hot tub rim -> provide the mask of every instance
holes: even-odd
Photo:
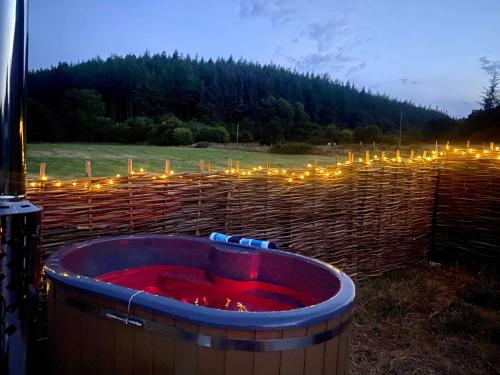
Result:
[[[278,250],[256,249],[238,245],[218,244],[206,239],[197,237],[154,234],[135,234],[131,235],[108,236],[71,245],[51,255],[47,260],[44,268],[45,274],[50,280],[99,296],[105,297],[127,305],[131,300],[131,305],[161,314],[185,322],[219,328],[250,329],[289,329],[309,326],[324,322],[340,315],[352,308],[355,300],[355,287],[350,277],[335,267],[325,262],[298,254]],[[260,312],[242,312],[222,310],[189,304],[170,298],[147,293],[140,293],[136,290],[102,281],[67,270],[59,263],[59,259],[68,253],[96,243],[119,240],[150,239],[151,237],[160,238],[186,239],[213,245],[250,252],[271,252],[288,257],[297,257],[323,268],[336,277],[340,283],[340,288],[334,296],[317,304],[296,309],[282,311]]]

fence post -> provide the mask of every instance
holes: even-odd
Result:
[[[86,177],[90,179],[92,176],[91,160],[86,160],[85,165],[85,171]]]
[[[369,164],[370,162],[370,152],[371,151],[367,150],[365,152],[365,160],[366,164]]]
[[[492,151],[494,151],[494,142],[490,142],[489,146],[489,150]]]
[[[414,152],[413,148],[410,152],[410,160],[413,160],[414,158]]]
[[[128,160],[128,167],[127,172],[128,170],[128,176],[132,175],[134,173],[133,168],[133,160],[134,159],[130,158]]]
[[[201,159],[199,163],[200,167],[200,175],[203,176],[204,174],[205,169],[204,165],[204,161],[202,160]]]
[[[91,160],[86,160],[85,163],[85,172],[87,180],[88,186],[87,190],[88,194],[87,199],[87,210],[88,228],[89,232],[92,232],[93,228],[92,202],[93,201],[92,196],[92,171]]]
[[[168,177],[170,175],[171,169],[170,160],[165,160],[165,169],[164,171],[166,176]]]
[[[40,164],[39,173],[39,179],[42,181],[46,180],[46,164],[45,162],[41,162]]]

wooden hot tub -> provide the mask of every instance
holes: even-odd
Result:
[[[309,258],[274,250],[261,250],[232,244],[213,242],[206,239],[160,235],[146,235],[107,238],[76,245],[55,254],[48,259],[45,269],[49,282],[49,335],[51,364],[59,374],[171,374],[244,375],[344,374],[348,372],[350,331],[355,290],[350,278],[332,266]]]

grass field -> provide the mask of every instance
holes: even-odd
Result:
[[[40,162],[46,162],[46,175],[51,178],[76,178],[85,176],[85,160],[92,160],[92,175],[106,177],[118,174],[124,175],[127,171],[127,160],[131,157],[134,161],[134,171],[143,168],[146,172],[163,173],[165,160],[170,159],[172,169],[176,172],[184,172],[199,171],[199,160],[210,162],[213,170],[219,170],[227,168],[228,159],[239,161],[241,168],[250,168],[270,162],[273,167],[288,168],[303,167],[309,163],[314,163],[317,157],[318,165],[325,166],[335,165],[339,161],[346,161],[347,150],[354,150],[356,158],[360,157],[364,158],[365,150],[378,151],[382,149],[387,150],[387,156],[394,155],[396,147],[391,146],[353,145],[344,145],[337,148],[322,146],[319,151],[329,155],[291,155],[271,154],[262,147],[253,146],[257,151],[246,151],[251,146],[245,145],[240,145],[241,149],[236,149],[236,145],[226,145],[222,148],[162,147],[158,146],[107,144],[60,143],[34,143],[27,146],[28,153],[27,166],[29,176],[34,177],[38,176]],[[435,149],[435,145],[422,143],[414,145],[402,147],[401,153],[402,157],[408,157],[411,149],[417,154],[421,154],[425,150],[429,152]],[[439,150],[444,149],[444,145],[440,144]],[[459,148],[466,145],[455,145]],[[480,148],[486,146],[476,145]]]
[[[134,145],[58,143],[60,144],[28,144],[28,152],[27,167],[29,176],[34,177],[38,175],[40,162],[46,162],[46,172],[49,177],[64,178],[85,177],[85,160],[92,160],[92,176],[112,176],[116,174],[127,174],[127,158],[134,158],[134,170],[142,168],[147,172],[163,173],[166,158],[170,160],[172,170],[180,172],[199,171],[199,160],[211,163],[213,169],[221,169],[226,168],[228,159],[239,160],[242,168],[253,167],[259,165],[265,166],[267,162],[271,162],[272,166],[289,168],[295,166],[304,166],[308,163],[313,163],[317,156],[311,155],[277,155],[264,152],[256,152],[221,149],[175,147],[165,147]],[[318,163],[322,165],[330,165],[336,163],[336,156],[318,156]]]

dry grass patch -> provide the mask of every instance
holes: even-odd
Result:
[[[436,374],[500,374],[500,344],[499,340],[500,324],[500,313],[497,307],[498,299],[498,281],[495,285],[495,273],[490,273],[488,277],[473,274],[459,268],[432,268],[422,265],[409,270],[392,272],[381,277],[361,282],[358,286],[358,297],[355,313],[355,323],[353,333],[353,362],[351,374],[363,375]]]

